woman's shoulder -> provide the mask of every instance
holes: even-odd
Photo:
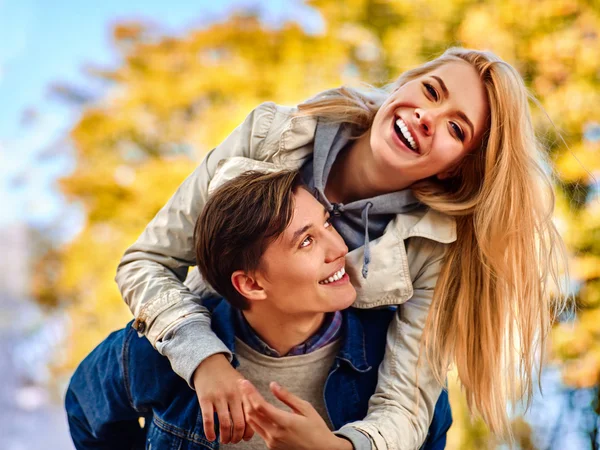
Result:
[[[414,237],[427,239],[444,244],[448,244],[455,241],[457,236],[456,231],[456,220],[451,216],[423,205],[424,206],[409,213],[398,214],[395,219],[393,225],[397,232],[401,234],[403,239],[413,238]]]
[[[248,117],[252,122],[254,126],[254,130],[261,135],[261,131],[269,133],[276,129],[283,129],[291,122],[293,118],[297,116],[298,108],[295,106],[289,106],[277,104],[273,102],[269,101],[260,104],[251,111]]]
[[[261,145],[256,147],[256,152],[250,158],[259,160],[271,162],[282,168],[295,169],[311,153],[317,124],[317,118],[313,116],[299,115],[297,106],[290,106],[282,105],[271,102],[266,102],[261,104],[251,113],[253,122],[252,132],[263,137]]]

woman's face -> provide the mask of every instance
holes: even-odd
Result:
[[[417,181],[433,176],[443,179],[451,176],[453,170],[467,153],[478,148],[486,128],[489,109],[485,89],[475,69],[467,62],[449,62],[427,74],[409,82],[392,92],[376,114],[370,133],[370,145],[380,183],[390,190],[395,186],[405,187]]]

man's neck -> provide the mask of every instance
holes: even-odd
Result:
[[[293,348],[298,345],[303,343],[315,334],[322,325],[325,318],[325,313],[320,313],[310,314],[303,316],[282,314],[271,311],[261,311],[260,305],[255,305],[249,310],[242,311],[245,319],[262,340],[273,349],[277,351],[279,355],[286,355]]]

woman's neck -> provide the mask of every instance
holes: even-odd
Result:
[[[351,142],[348,147],[339,154],[331,169],[325,188],[325,194],[328,200],[333,203],[347,203],[366,198],[370,198],[385,192],[377,188],[373,178],[374,171],[372,155],[370,144],[370,130],[359,138]]]
[[[278,313],[271,308],[267,311],[262,311],[259,305],[255,305],[249,310],[244,310],[243,314],[246,319],[252,328],[266,344],[275,350],[281,355],[285,355],[294,347],[306,341],[317,332],[323,323],[325,317],[325,313],[316,313],[300,317],[296,315],[289,315],[282,313]]]

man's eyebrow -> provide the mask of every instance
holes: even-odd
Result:
[[[291,246],[294,246],[295,242],[306,232],[313,227],[313,224],[308,224],[295,231],[291,239]]]
[[[472,123],[464,112],[460,111],[458,113],[457,111],[457,116],[465,122],[470,129],[470,135],[471,139],[473,138],[474,134],[474,127]],[[448,98],[449,96],[449,92],[445,84],[441,78],[437,76],[433,75],[432,74],[432,78],[434,78],[440,85],[445,97]]]
[[[449,96],[449,92],[445,84],[441,78],[437,76],[433,75],[432,74],[432,78],[433,78],[438,81],[438,82],[440,85],[445,97],[448,98]]]
[[[306,232],[313,227],[313,224],[308,224],[295,231],[291,239],[291,246],[294,246],[295,243],[300,237],[302,235]],[[323,209],[323,213],[324,217],[326,217],[330,215],[329,211],[324,207]]]

